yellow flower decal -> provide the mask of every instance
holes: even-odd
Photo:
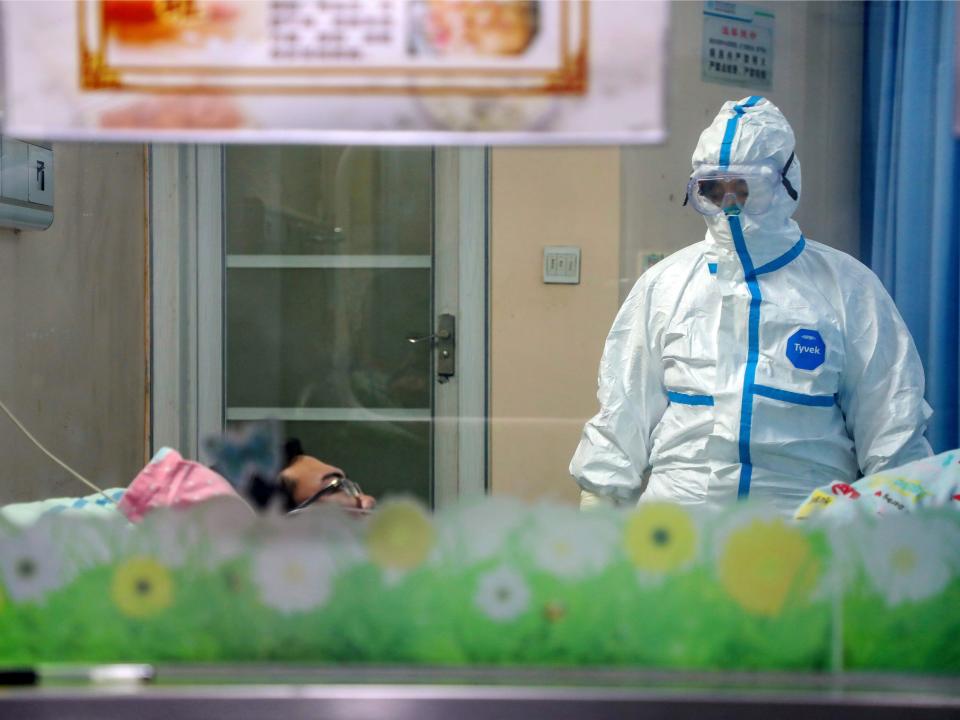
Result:
[[[156,615],[170,606],[173,599],[173,583],[168,569],[150,557],[134,557],[118,567],[114,574],[111,591],[113,601],[123,614],[133,618],[142,619]]]
[[[749,612],[763,616],[774,617],[780,614],[788,598],[808,596],[819,575],[819,562],[812,552],[810,542],[802,532],[779,519],[769,521],[756,519],[731,532],[721,552],[718,567],[721,583],[727,593]]]
[[[671,504],[648,504],[642,506],[627,519],[624,538],[624,549],[629,559],[640,571],[653,575],[660,575],[681,568],[695,559],[697,548],[697,534],[695,526],[688,513],[678,506]]]
[[[366,540],[369,554],[374,563],[384,569],[397,570],[410,570],[420,565],[426,560],[436,541],[436,532],[424,508],[414,500],[396,500],[384,504],[371,518]]]

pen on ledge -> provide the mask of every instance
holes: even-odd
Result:
[[[0,687],[23,686],[32,686],[48,683],[69,683],[102,685],[123,684],[137,684],[148,683],[155,679],[155,671],[151,665],[136,664],[84,665],[52,664],[33,667],[7,668],[0,667]]]

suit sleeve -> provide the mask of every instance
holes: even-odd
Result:
[[[645,279],[641,277],[618,313],[606,341],[600,365],[598,384],[599,411],[584,427],[579,445],[570,464],[570,472],[583,490],[621,503],[635,502],[641,493],[643,476],[649,465],[651,434],[667,406],[667,398],[662,381],[663,373],[659,352],[656,348],[656,333],[650,326],[650,290]]]
[[[847,330],[845,351],[847,363],[840,391],[840,404],[844,414],[848,433],[853,440],[861,473],[867,475],[929,456],[932,450],[924,435],[932,410],[924,399],[925,383],[923,367],[912,337],[890,296],[874,273],[867,271],[855,294],[850,297],[846,313]]]

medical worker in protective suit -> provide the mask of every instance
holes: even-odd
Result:
[[[802,180],[793,131],[780,110],[765,98],[753,97],[727,104],[698,140],[686,199],[707,221],[706,239],[667,257],[642,275],[617,315],[605,345],[599,373],[600,412],[587,423],[569,470],[583,490],[583,506],[605,497],[619,504],[654,501],[726,505],[740,498],[761,499],[791,515],[813,488],[835,482],[845,482],[931,454],[924,432],[931,410],[924,400],[924,374],[914,343],[891,299],[873,272],[845,253],[805,238],[791,217],[798,204]]]

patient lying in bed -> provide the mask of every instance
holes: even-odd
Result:
[[[164,507],[184,508],[218,497],[234,498],[238,503],[247,503],[223,476],[203,464],[188,460],[171,448],[162,448],[126,488],[112,488],[84,497],[54,498],[36,502],[14,504],[0,507],[0,519],[22,527],[31,524],[41,517],[62,512],[111,515],[121,513],[133,522],[138,522],[154,510]],[[286,465],[277,479],[276,488],[286,496],[279,501],[286,509],[314,503],[333,503],[362,510],[372,509],[376,503],[374,498],[361,492],[349,493],[345,488],[343,471],[301,452],[288,453]],[[297,442],[292,448],[302,450]]]

